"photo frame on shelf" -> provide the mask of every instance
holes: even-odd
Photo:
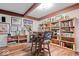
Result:
[[[14,25],[11,25],[11,30],[9,31],[13,32],[18,30],[18,26]]]
[[[22,21],[23,20],[19,17],[11,17],[11,24],[14,25],[21,25]]]
[[[8,23],[4,23],[0,22],[0,34],[6,34],[10,33],[10,24]]]

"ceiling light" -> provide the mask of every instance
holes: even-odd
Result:
[[[42,9],[47,9],[52,7],[53,6],[55,5],[52,3],[47,4],[49,3],[42,3],[42,4],[37,7],[37,8],[41,10]]]

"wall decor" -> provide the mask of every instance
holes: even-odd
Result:
[[[23,20],[19,17],[11,17],[11,24],[20,25],[21,25],[22,21]]]
[[[0,21],[0,34],[8,34],[10,31],[10,24],[8,23],[1,23]]]
[[[2,22],[6,22],[6,17],[4,16],[2,16]]]
[[[32,20],[28,20],[24,19],[23,21],[24,25],[33,24],[33,21]]]
[[[18,26],[16,25],[11,25],[11,30],[9,31],[13,32],[18,30]]]

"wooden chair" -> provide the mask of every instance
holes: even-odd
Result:
[[[50,41],[52,37],[52,32],[48,31],[47,31],[45,32],[44,33],[44,39],[43,46],[43,50],[46,50],[44,49],[48,50],[49,56],[51,56],[50,49]],[[48,47],[45,47],[46,46]]]
[[[38,40],[37,35],[31,35],[31,44],[32,42],[31,49],[31,53],[32,55],[36,55],[36,51],[38,47],[38,45],[37,38]],[[34,51],[33,51],[35,48],[35,53],[33,54]]]
[[[40,55],[40,54],[43,50],[43,55],[44,53],[45,48],[47,51],[48,49],[49,56],[51,56],[49,44],[50,44],[50,40],[52,37],[52,33],[50,32],[46,32],[44,33],[38,34],[38,37],[35,37],[33,34],[32,38],[32,42],[31,51],[32,52],[34,46],[35,48],[35,55]],[[47,44],[47,48],[45,47]],[[44,35],[43,36],[43,34],[44,34]]]

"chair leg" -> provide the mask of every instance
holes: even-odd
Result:
[[[31,55],[32,53],[33,43],[32,42],[31,51]]]
[[[48,48],[49,56],[51,56],[49,44],[48,42],[47,46],[48,44]]]

